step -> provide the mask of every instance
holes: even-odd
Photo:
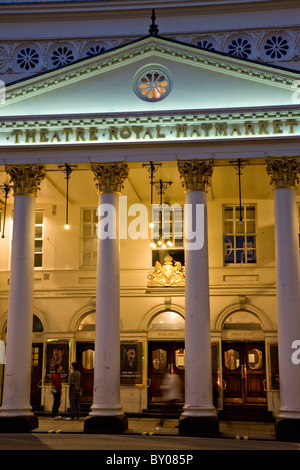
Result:
[[[244,405],[234,404],[232,405],[224,405],[223,410],[220,410],[218,416],[220,421],[236,421],[259,422],[274,422],[275,419],[271,411],[268,411],[267,406],[261,405]]]

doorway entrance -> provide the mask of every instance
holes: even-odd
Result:
[[[41,342],[32,344],[31,368],[31,397],[30,402],[33,410],[38,410],[41,405],[41,393],[42,371],[43,345]]]
[[[222,342],[222,351],[223,381],[224,390],[223,391],[223,409],[220,413],[220,418],[231,420],[236,420],[269,421],[271,417],[267,407],[267,396],[264,385],[266,378],[265,345],[264,342]]]
[[[184,341],[164,341],[166,342],[157,341],[153,342],[149,340],[148,345],[148,377],[150,380],[150,384],[148,390],[148,404],[149,408],[158,407],[164,404],[163,392],[161,386],[166,373],[173,370],[180,378],[182,401],[177,405],[182,406],[184,402],[184,389],[185,367],[184,359],[185,357]]]
[[[225,342],[223,345],[223,378],[225,386],[224,391],[224,404],[267,404],[266,392],[264,389],[264,380],[266,379],[265,356],[265,348],[263,342],[250,343],[246,342]]]
[[[79,368],[81,375],[81,388],[82,392],[81,397],[81,404],[91,405],[93,401],[93,393],[94,371],[94,364],[95,346],[95,342],[87,343],[83,343],[77,342],[76,347],[76,358]]]

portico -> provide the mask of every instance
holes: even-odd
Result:
[[[213,403],[211,342],[218,333],[212,330],[213,320],[226,304],[240,295],[246,295],[252,303],[259,302],[271,318],[272,340],[276,339],[276,301],[278,306],[278,324],[281,402],[278,417],[278,427],[284,439],[292,422],[294,435],[299,436],[300,404],[296,390],[300,388],[298,366],[291,361],[291,344],[300,337],[299,254],[297,224],[297,186],[299,167],[300,114],[292,100],[292,82],[298,78],[297,73],[220,55],[161,38],[147,37],[137,42],[7,87],[6,104],[0,108],[2,126],[0,132],[2,180],[10,176],[14,189],[14,228],[6,345],[7,356],[0,421],[1,431],[5,433],[10,419],[30,417],[28,431],[34,425],[29,400],[29,371],[33,304],[35,293],[32,285],[34,240],[32,235],[35,194],[40,185],[39,195],[47,205],[56,190],[64,202],[64,191],[57,167],[64,163],[76,163],[78,168],[71,180],[75,208],[109,203],[118,214],[119,194],[127,194],[130,203],[142,203],[149,206],[150,187],[148,176],[142,166],[147,161],[162,162],[162,177],[172,181],[169,200],[192,206],[192,211],[199,205],[204,208],[203,247],[189,250],[185,239],[185,288],[168,286],[151,289],[142,276],[152,268],[148,240],[120,240],[116,229],[116,238],[97,241],[98,259],[92,275],[84,268],[79,276],[84,294],[80,294],[70,279],[58,287],[66,290],[59,294],[74,310],[94,304],[96,321],[94,339],[95,345],[93,387],[93,403],[85,425],[86,432],[123,432],[126,428],[126,412],[122,404],[122,395],[135,400],[139,393],[147,401],[146,379],[151,360],[147,356],[147,327],[141,320],[160,303],[174,311],[185,312],[185,395],[179,430],[182,435],[218,435],[217,409]],[[249,171],[243,180],[243,203],[266,208],[274,198],[269,176],[274,187],[276,250],[276,262],[235,266],[224,265],[222,227],[214,230],[209,220],[211,208],[215,225],[222,217],[222,205],[239,208],[237,179],[230,163],[239,159],[248,160]],[[120,389],[120,334],[124,341],[142,342],[143,351],[141,388],[131,387]],[[231,234],[237,244],[239,233],[249,237],[258,236],[266,246],[264,235],[270,226],[262,229]],[[17,170],[22,182],[33,179],[34,191],[17,193],[20,184],[14,176]],[[145,93],[151,80],[161,95],[156,100]],[[222,267],[209,252],[211,243],[221,253]],[[27,367],[20,375],[18,365],[20,356],[26,359]],[[59,337],[74,341],[76,333],[64,331]],[[60,243],[49,236],[54,257]],[[222,394],[222,366],[220,362],[218,393]],[[273,286],[271,271],[276,268],[277,287]],[[53,325],[46,337],[50,340],[57,333]],[[247,250],[247,246],[233,246],[234,253]],[[40,295],[39,303],[48,309],[46,299]],[[81,296],[83,305],[79,306],[74,299]],[[49,315],[55,308],[49,299]],[[20,339],[20,317],[24,323]],[[96,187],[100,197],[95,203]],[[164,100],[162,90],[169,90]],[[23,390],[20,403],[18,390]],[[14,252],[29,255],[24,258]],[[77,352],[73,343],[71,353]],[[222,362],[220,349],[217,358]],[[134,254],[137,260],[132,268]]]

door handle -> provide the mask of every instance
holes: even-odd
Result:
[[[247,366],[246,364],[242,364],[241,367],[241,378],[246,378],[247,376]]]

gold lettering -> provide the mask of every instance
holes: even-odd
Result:
[[[48,129],[44,128],[40,130],[40,142],[45,143],[45,142],[49,142],[48,135]]]
[[[54,138],[57,142],[61,142],[61,141],[60,137],[57,131],[55,131],[52,137],[51,142],[55,141],[54,140]]]
[[[221,135],[226,136],[227,134],[227,123],[221,124],[216,123],[215,126],[215,131],[216,131],[215,135],[218,136],[216,135]]]
[[[294,134],[294,126],[297,125],[297,121],[292,120],[288,120],[287,122],[286,120],[286,124],[290,126],[289,127],[290,131],[289,132],[290,134]]]
[[[76,140],[78,143],[81,139],[81,141],[85,141],[85,130],[82,128],[77,128],[76,131]]]
[[[249,122],[246,122],[245,125],[245,135],[249,135],[251,133],[253,135],[255,135],[254,127],[253,123]]]
[[[183,134],[183,137],[187,137],[187,125],[185,124],[183,125],[177,125],[177,138],[181,137],[181,134]]]
[[[23,132],[22,131],[17,129],[17,130],[12,131],[12,136],[16,137],[15,138],[15,142],[13,142],[18,144],[19,142],[19,136],[21,136]]]
[[[281,134],[283,132],[280,126],[282,126],[282,121],[274,121],[273,124],[273,133],[276,134]]]
[[[129,127],[125,127],[120,130],[120,137],[123,139],[129,139],[131,137],[132,133],[131,129]]]
[[[32,143],[35,143],[36,132],[35,128],[34,130],[31,130],[27,129],[26,132],[26,137],[25,142],[28,143],[30,142],[30,139],[32,139]]]
[[[161,134],[161,126],[159,125],[157,125],[156,128],[157,135],[155,136],[158,138],[165,138],[165,134]]]
[[[267,128],[267,127],[269,123],[266,121],[259,121],[259,135],[265,135],[263,134],[269,135],[269,133],[266,128]]]
[[[232,130],[231,135],[232,137],[234,133],[236,133],[240,136],[241,134],[238,126],[236,125],[235,125]]]
[[[132,126],[132,129],[135,134],[136,134],[136,138],[139,139],[140,137],[141,132],[144,130],[144,126]]]
[[[64,133],[66,137],[65,136],[65,141],[67,142],[71,141],[69,139],[69,136],[73,133],[73,129],[69,128],[65,128],[61,131]]]
[[[209,132],[212,128],[212,124],[208,124],[204,123],[201,126],[201,127],[204,131],[205,132],[205,136],[207,137],[209,136]]]
[[[153,139],[153,137],[151,133],[149,128],[147,128],[143,137],[144,140],[148,135],[149,139]]]
[[[118,139],[118,131],[116,127],[110,127],[109,130],[109,140],[113,140],[114,137],[117,141]]]
[[[197,137],[200,137],[200,134],[199,134],[197,126],[196,126],[192,128],[191,131],[190,137],[192,137],[194,133],[195,133]]]
[[[98,133],[97,128],[93,127],[92,126],[89,130],[89,141],[97,141],[98,139]]]

